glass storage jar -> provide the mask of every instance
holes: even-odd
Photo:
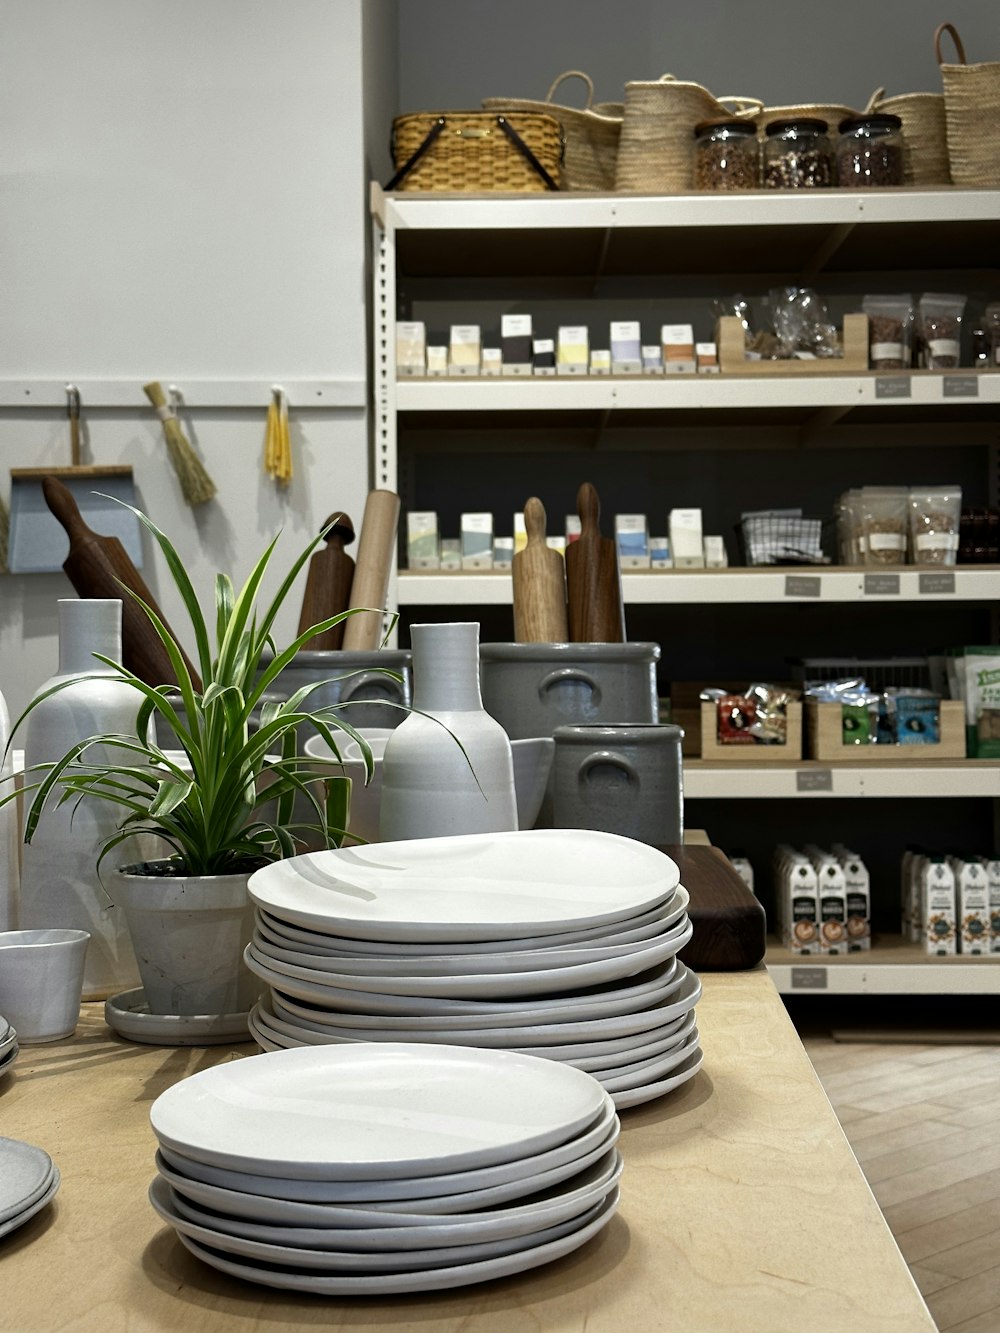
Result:
[[[836,153],[838,186],[850,188],[875,188],[903,185],[905,144],[899,117],[887,114],[847,118],[840,123]]]
[[[755,189],[759,184],[759,157],[756,127],[750,120],[717,119],[699,123],[695,129],[694,160],[694,189],[709,191],[725,191]]]
[[[823,188],[832,186],[834,178],[834,159],[832,145],[827,134],[828,124],[821,119],[801,118],[774,121],[767,126],[763,152],[763,183],[766,188]]]

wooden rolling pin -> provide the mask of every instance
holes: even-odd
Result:
[[[514,555],[512,570],[514,630],[515,641],[519,643],[544,642],[568,642],[565,561],[559,552],[546,545],[546,512],[540,499],[532,496],[524,505],[524,514],[527,543],[524,549]]]
[[[142,609],[119,585],[123,584],[139,596],[164,620],[156,601],[118,538],[100,536],[87,525],[70,491],[57,477],[49,476],[42,481],[43,494],[49,509],[67,532],[71,549],[62,567],[80,598],[117,599],[122,600],[122,664],[149,685],[176,684],[176,677],[165,649],[155,630]],[[185,653],[184,658],[196,689],[201,689],[199,678]]]
[[[327,530],[325,547],[317,551],[311,558],[297,633],[302,634],[313,625],[348,609],[356,562],[343,549],[354,540],[355,534],[352,522],[347,515],[340,513],[329,517],[322,527]],[[314,637],[305,645],[308,651],[342,649],[346,621],[340,624]]]
[[[585,483],[578,490],[577,507],[581,523],[581,536],[567,547],[566,561],[569,637],[571,642],[625,642],[625,629],[620,570],[616,542],[601,535],[599,498],[593,484]]]
[[[376,490],[369,493],[364,512],[348,608],[374,608],[368,612],[351,616],[345,623],[343,646],[344,651],[361,651],[378,649],[382,640],[382,610],[385,606],[395,546],[401,499],[396,493],[388,490]]]

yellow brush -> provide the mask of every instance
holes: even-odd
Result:
[[[265,437],[265,454],[264,463],[267,474],[281,485],[287,485],[293,476],[287,402],[287,398],[280,386],[275,386],[272,391],[272,395],[268,410]]]
[[[161,384],[157,381],[144,385],[144,391],[163,423],[165,436],[172,463],[180,481],[183,495],[187,503],[193,507],[212,499],[216,493],[216,486],[185,436],[173,408],[168,401]]]

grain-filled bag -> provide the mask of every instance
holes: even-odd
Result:
[[[700,84],[678,80],[669,73],[655,81],[636,81],[625,84],[624,114],[615,177],[615,189],[622,192],[669,193],[691,190],[693,182],[693,150],[695,126],[702,121],[731,114],[752,116],[762,109],[760,99],[740,97],[717,98]]]
[[[606,103],[593,107],[593,82],[585,72],[571,69],[556,77],[543,101],[498,97],[483,99],[484,110],[508,114],[527,112],[546,113],[555,117],[561,126],[564,139],[562,185],[565,190],[610,191],[614,189],[616,160],[622,125],[623,109],[620,104]],[[583,108],[568,107],[552,101],[561,84],[570,77],[582,80],[587,88],[586,102]]]
[[[995,141],[997,120],[1000,116],[1000,61],[966,64],[965,50],[956,28],[951,23],[942,23],[935,32],[934,47],[942,75],[948,152],[951,180],[954,185],[966,187],[995,187],[1000,184],[1000,162]],[[946,33],[952,38],[960,63],[944,63],[941,47],[942,36]]]
[[[905,147],[904,152],[904,184],[916,186],[931,186],[951,184],[946,133],[945,100],[943,94],[931,93],[912,93],[886,97],[884,89],[880,88],[873,93],[866,109],[866,114],[892,114],[900,119]]]
[[[387,191],[398,190],[452,192],[536,192],[559,189],[563,144],[560,124],[552,115],[523,111],[504,115],[480,110],[408,113],[393,119],[392,148],[395,174],[385,187]]]

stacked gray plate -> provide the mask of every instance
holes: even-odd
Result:
[[[527,1270],[567,1254],[597,1234],[615,1212],[622,1161],[615,1145],[620,1127],[612,1100],[593,1077],[567,1066],[507,1052],[418,1044],[362,1045],[286,1050],[201,1071],[164,1092],[151,1108],[151,1123],[160,1145],[150,1201],[192,1253],[223,1272],[275,1287],[339,1295],[396,1293],[462,1286]]]
[[[541,830],[519,833],[428,839],[317,853],[280,862],[254,874],[249,890],[258,908],[255,933],[245,955],[249,966],[270,988],[250,1015],[251,1032],[265,1050],[372,1042],[427,1042],[508,1050],[564,1062],[592,1074],[622,1108],[662,1095],[694,1075],[702,1060],[694,1014],[701,983],[675,956],[692,937],[686,895],[673,861],[650,846],[614,835],[581,830]]]
[[[11,1025],[7,1019],[0,1015],[0,1078],[12,1069],[13,1065],[17,1058],[19,1050],[16,1031]]]
[[[18,1140],[0,1137],[0,1238],[21,1226],[48,1204],[59,1188],[60,1174],[49,1155],[42,1149]]]

